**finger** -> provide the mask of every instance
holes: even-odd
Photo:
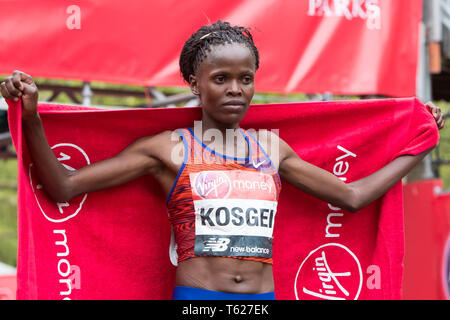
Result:
[[[442,129],[444,125],[445,121],[445,119],[443,115],[441,113],[438,118],[434,119],[436,120],[436,123],[439,129]]]
[[[435,119],[438,119],[443,116],[442,112],[441,112],[440,108],[437,107],[434,111],[434,115]]]
[[[4,82],[1,82],[0,85],[0,91],[4,99],[10,99],[10,97]]]
[[[14,97],[18,97],[20,92],[14,85],[11,77],[8,77],[5,81],[6,88],[7,88],[10,95]]]
[[[436,118],[438,115],[438,111],[435,109],[431,109],[432,115]]]
[[[433,109],[432,112],[432,114],[436,121],[438,121],[438,120],[442,114],[440,112],[438,109]]]
[[[23,91],[24,89],[23,85],[21,81],[21,76],[19,72],[13,72],[12,81],[14,85],[18,90]]]
[[[443,127],[445,122],[445,119],[443,115],[442,114],[439,120],[439,124],[440,122],[441,127]]]
[[[17,99],[17,96],[16,98],[10,95],[10,94],[6,86],[6,84],[5,82],[1,82],[0,85],[1,93],[4,98],[4,99],[11,100]]]
[[[434,109],[436,109],[436,107],[432,101],[427,101],[429,102],[425,103],[426,106],[433,110]]]
[[[21,71],[17,70],[13,71],[13,77],[19,77],[17,78],[21,81],[23,81],[28,84],[32,84],[33,82],[33,78],[29,75]]]

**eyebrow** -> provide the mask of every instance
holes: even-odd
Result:
[[[212,71],[210,75],[213,76],[225,74],[227,75],[232,73],[231,72],[221,69],[216,70]],[[240,72],[240,75],[244,75],[242,74],[249,75],[254,75],[255,72],[254,71],[250,69],[247,69]]]

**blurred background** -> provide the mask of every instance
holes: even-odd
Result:
[[[195,107],[198,101],[183,82],[178,71],[178,56],[184,41],[200,26],[219,19],[250,27],[261,56],[261,67],[257,74],[254,104],[360,99],[399,98],[417,96],[422,102],[433,101],[447,117],[450,113],[450,0],[369,0],[344,1],[310,0],[237,1],[217,2],[196,0],[174,1],[103,1],[44,1],[0,0],[0,81],[17,69],[32,75],[39,89],[39,100],[43,102],[84,105],[105,108],[162,108]],[[404,290],[404,299],[449,299],[449,256],[450,208],[448,196],[450,188],[450,131],[448,123],[440,133],[440,142],[433,152],[404,179],[406,240]],[[14,279],[17,263],[17,162],[8,127],[6,102],[0,97],[0,299],[15,299]]]

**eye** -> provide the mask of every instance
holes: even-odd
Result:
[[[242,80],[244,84],[251,84],[253,81],[253,77],[249,75],[247,75],[243,77]]]
[[[221,75],[219,75],[214,78],[215,82],[220,84],[225,82],[225,76]]]

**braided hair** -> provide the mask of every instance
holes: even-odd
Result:
[[[252,35],[248,29],[240,26],[236,26],[232,27],[229,23],[220,20],[213,24],[203,26],[186,41],[181,52],[179,61],[180,71],[185,81],[189,83],[189,76],[194,75],[198,67],[203,60],[214,45],[222,45],[228,43],[238,43],[243,44],[248,47],[255,57],[255,69],[257,70],[259,66],[259,53],[253,41]]]

